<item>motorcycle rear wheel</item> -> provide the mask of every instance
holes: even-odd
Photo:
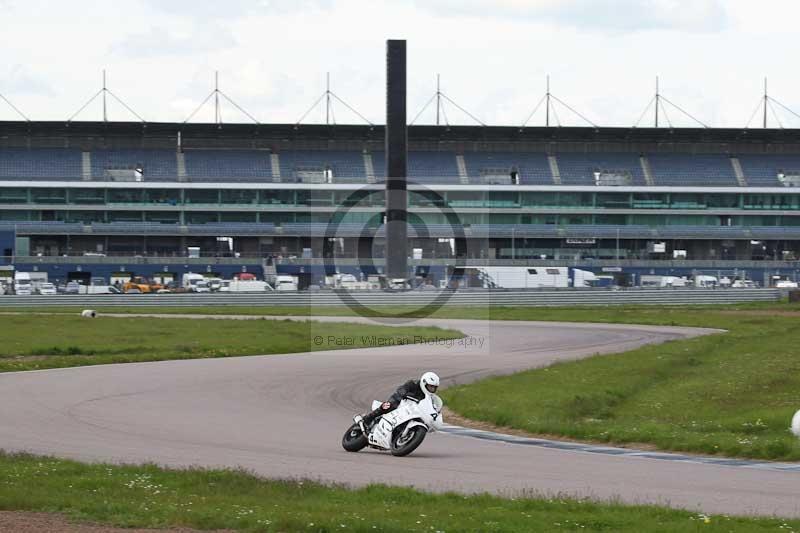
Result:
[[[349,452],[357,452],[367,446],[368,442],[367,438],[361,430],[360,426],[357,424],[353,424],[344,435],[342,439],[342,447]]]
[[[400,457],[405,456],[413,452],[423,441],[427,433],[427,428],[420,426],[415,426],[409,430],[404,438],[402,428],[398,428],[392,436],[390,446],[390,450],[392,455]]]

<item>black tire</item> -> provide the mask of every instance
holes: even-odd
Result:
[[[367,446],[368,442],[367,438],[363,433],[359,425],[357,424],[353,424],[344,435],[342,439],[342,447],[349,452],[357,452]]]
[[[401,440],[402,435],[405,428],[403,427],[396,429],[391,438],[391,450],[392,455],[400,457],[405,456],[413,452],[423,441],[427,433],[427,429],[423,426],[414,426],[407,432],[405,439]]]

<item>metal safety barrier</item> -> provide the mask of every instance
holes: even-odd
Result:
[[[528,290],[405,291],[401,292],[371,291],[341,291],[252,293],[234,294],[227,293],[197,294],[79,295],[23,296],[8,295],[0,296],[0,309],[19,307],[57,307],[70,306],[93,307],[130,307],[147,306],[170,307],[231,306],[320,307],[355,305],[368,307],[385,306],[412,306],[419,307],[431,305],[463,306],[468,307],[507,306],[511,307],[528,306],[657,305],[726,304],[757,301],[778,301],[783,293],[778,289],[642,289],[620,290],[596,289],[533,289]]]

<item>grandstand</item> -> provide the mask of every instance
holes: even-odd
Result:
[[[800,132],[793,130],[449,127],[413,126],[409,128],[408,172],[411,246],[423,260],[443,266],[457,258],[478,261],[559,260],[565,258],[588,269],[596,259],[638,261],[652,269],[679,259],[690,269],[693,261],[744,262],[771,260],[788,264],[800,255]],[[143,257],[186,257],[188,247],[199,247],[206,257],[230,257],[234,269],[261,264],[265,257],[280,258],[310,269],[332,254],[355,265],[370,254],[383,254],[383,188],[385,161],[382,128],[367,126],[246,125],[5,122],[0,123],[0,232],[14,232],[18,249],[4,262],[35,262],[43,269],[73,261],[67,268],[78,268],[86,254],[104,254],[110,263],[132,262]],[[461,235],[458,245],[442,244]]]

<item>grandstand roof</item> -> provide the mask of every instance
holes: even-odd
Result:
[[[183,148],[269,148],[281,150],[281,145],[320,150],[329,147],[353,149],[367,144],[376,145],[384,143],[384,127],[380,125],[226,124],[111,122],[76,122],[0,121],[0,147],[82,147],[91,148],[114,147],[175,148],[179,137]],[[800,129],[667,128],[573,127],[452,126],[421,125],[408,127],[409,143],[413,149],[433,149],[442,144],[469,149],[540,149],[556,143],[559,150],[584,151],[587,143],[595,145],[594,151],[603,151],[603,143],[612,144],[614,150],[682,151],[737,152],[800,152]]]

